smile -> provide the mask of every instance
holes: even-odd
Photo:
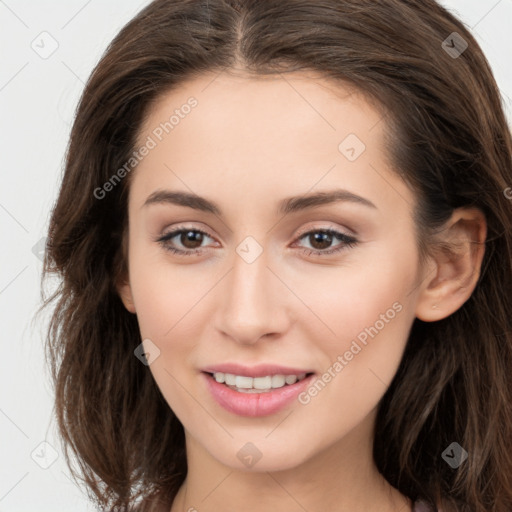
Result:
[[[257,377],[250,377],[218,372],[213,373],[201,372],[207,391],[217,404],[227,411],[238,416],[253,417],[259,417],[274,414],[292,404],[297,399],[298,395],[306,389],[314,378],[314,373],[304,373],[293,375],[285,375],[280,374]]]
[[[306,373],[302,373],[297,375],[284,375],[280,374],[258,377],[254,377],[243,376],[220,372],[216,372],[212,374],[216,382],[224,384],[231,389],[239,392],[252,393],[259,393],[268,392],[274,389],[278,389],[288,385],[292,385],[306,377]]]

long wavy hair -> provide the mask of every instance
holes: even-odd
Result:
[[[383,111],[389,139],[388,151],[395,170],[411,188],[420,202],[414,214],[423,256],[436,248],[433,235],[457,207],[474,206],[485,212],[488,231],[481,274],[474,292],[462,307],[444,320],[428,323],[415,319],[400,366],[378,407],[373,454],[377,467],[391,485],[410,498],[464,512],[510,512],[512,508],[512,205],[512,140],[498,88],[487,61],[473,36],[455,16],[432,0],[155,0],[130,21],[111,42],[86,84],[71,132],[60,193],[52,211],[43,276],[58,275],[60,284],[52,293],[43,292],[44,306],[53,305],[46,346],[55,392],[55,413],[66,459],[74,477],[84,482],[90,497],[103,507],[130,507],[142,498],[148,504],[157,494],[170,504],[187,473],[184,430],[160,392],[148,368],[133,355],[141,341],[137,318],[125,310],[115,286],[126,274],[125,236],[130,173],[100,199],[98,191],[133,154],[139,128],[154,101],[186,80],[207,72],[242,68],[255,75],[314,70],[327,78],[354,86]],[[454,441],[468,451],[468,459],[455,470],[442,459],[442,452]]]

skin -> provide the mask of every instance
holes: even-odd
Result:
[[[450,315],[469,298],[478,278],[486,232],[484,216],[477,210],[457,210],[441,234],[448,240],[459,240],[461,257],[433,256],[421,267],[412,215],[417,199],[388,164],[384,143],[386,124],[379,112],[357,92],[306,72],[270,77],[256,77],[234,72],[196,76],[160,98],[153,106],[139,132],[139,145],[192,95],[199,104],[145,156],[132,175],[129,195],[128,276],[117,288],[127,309],[138,316],[142,340],[149,339],[161,351],[149,368],[170,407],[185,427],[189,473],[170,511],[269,510],[280,512],[329,510],[338,511],[407,511],[412,507],[408,499],[386,482],[376,469],[372,456],[373,431],[377,407],[397,370],[415,317],[432,322]],[[403,307],[308,404],[294,403],[273,415],[256,418],[242,417],[222,409],[209,394],[199,372],[204,366],[228,361],[249,365],[266,362],[311,369],[321,376],[366,328],[372,326],[397,302]],[[375,208],[344,200],[284,215],[277,213],[277,203],[286,197],[343,188],[374,203]],[[220,205],[218,215],[167,202],[143,205],[152,193],[161,190],[193,192]],[[307,254],[311,248],[325,252],[343,245],[337,237],[322,245],[302,233],[329,228],[356,237],[357,244],[330,255]],[[170,252],[156,239],[181,226],[208,232],[195,243],[177,235],[166,245],[202,253],[183,257]],[[337,147],[350,134],[355,134],[367,147],[355,161],[349,161]],[[249,264],[235,250],[248,235],[254,238],[264,251]],[[248,469],[236,455],[249,440],[263,454],[260,460]]]

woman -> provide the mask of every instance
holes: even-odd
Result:
[[[462,24],[433,0],[209,1],[155,1],[125,26],[106,51],[87,84],[73,126],[62,187],[52,215],[45,269],[62,277],[49,334],[48,349],[56,386],[56,412],[64,444],[74,452],[92,496],[104,510],[123,509],[181,511],[252,510],[509,511],[512,505],[512,380],[512,307],[508,295],[512,282],[511,138],[494,78],[478,44]]]

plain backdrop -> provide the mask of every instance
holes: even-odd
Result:
[[[86,80],[108,44],[124,24],[149,2],[138,0],[47,0],[43,2],[24,0],[0,0],[0,33],[2,64],[0,68],[1,144],[0,218],[1,240],[0,275],[1,350],[4,355],[0,375],[0,512],[25,512],[94,511],[85,494],[71,479],[56,434],[55,423],[52,419],[53,395],[43,356],[43,336],[48,314],[33,322],[40,299],[41,256],[51,207],[56,198],[69,134],[77,104]],[[512,79],[512,0],[443,0],[443,4],[458,15],[471,30],[489,59],[502,94],[509,121],[511,117]]]

